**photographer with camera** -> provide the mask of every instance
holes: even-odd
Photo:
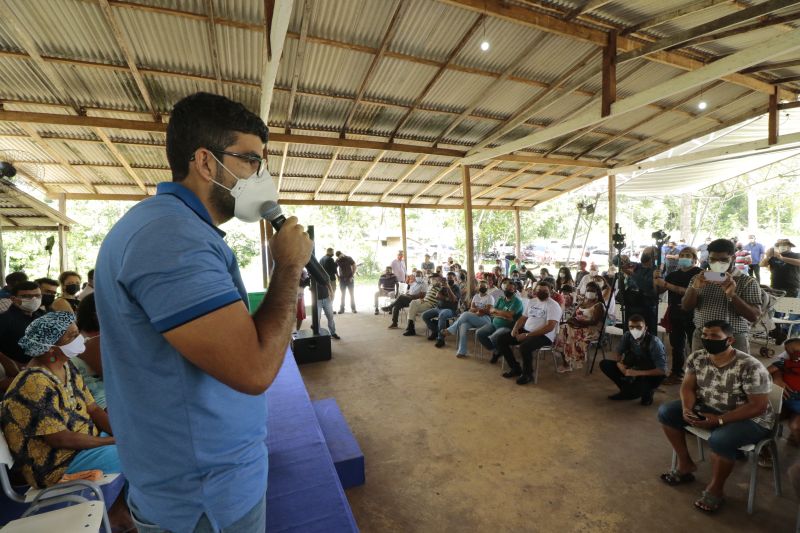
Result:
[[[623,336],[619,344],[610,359],[600,361],[600,370],[620,388],[620,393],[609,396],[610,400],[626,400],[641,399],[641,404],[646,406],[653,404],[653,395],[655,390],[665,378],[667,369],[665,347],[658,337],[649,332],[642,316],[634,314],[628,319],[628,330]]]
[[[655,264],[655,259],[658,249],[653,247],[648,247],[642,251],[639,263],[632,263],[622,255],[620,268],[626,277],[624,291],[622,295],[628,317],[637,314],[642,316],[649,332],[657,332],[659,298],[653,281],[657,275],[657,268]]]
[[[695,275],[684,294],[681,305],[685,312],[694,311],[694,322],[696,329],[692,335],[692,352],[702,349],[701,330],[708,321],[722,320],[731,326],[734,339],[733,347],[743,352],[749,353],[749,334],[752,323],[756,321],[760,315],[761,291],[757,280],[735,269],[733,260],[735,250],[734,245],[729,239],[717,239],[709,244],[708,251],[709,270]]]

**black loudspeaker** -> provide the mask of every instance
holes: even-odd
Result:
[[[323,361],[327,361],[331,359],[331,338],[327,329],[319,329],[319,334],[315,334],[312,330],[304,329],[296,332],[293,337],[292,344],[292,349],[297,365]]]

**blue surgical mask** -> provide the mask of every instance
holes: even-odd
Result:
[[[693,263],[693,259],[689,258],[679,258],[678,261],[678,266],[681,268],[687,268],[691,267]]]

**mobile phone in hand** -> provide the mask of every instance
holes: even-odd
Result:
[[[701,421],[706,420],[706,418],[703,414],[696,410],[691,410],[693,411],[689,414],[686,415],[696,420]]]
[[[704,277],[706,281],[714,283],[723,283],[725,279],[725,273],[714,272],[709,270],[704,271]]]

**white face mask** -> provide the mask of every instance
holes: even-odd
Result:
[[[21,300],[21,302],[19,305],[20,309],[28,313],[32,313],[36,311],[41,305],[41,299],[39,296],[34,298]]]
[[[228,190],[235,201],[234,217],[246,222],[255,222],[261,219],[261,209],[264,203],[271,200],[277,202],[278,194],[269,171],[265,168],[260,175],[254,173],[246,179],[240,178],[232,172],[214,156],[218,163],[237,180],[233,188],[228,188],[215,181],[217,185]]]
[[[709,269],[713,272],[719,273],[723,273],[728,271],[730,267],[730,261],[716,262],[718,261],[709,262]]]
[[[777,247],[777,249],[780,253],[790,252],[790,247],[788,246],[781,246]]]
[[[418,276],[414,279],[416,279],[416,281],[421,283],[422,282],[424,278],[422,276]]]
[[[598,275],[598,271],[596,270],[591,270],[590,273],[591,276],[596,276]]]
[[[586,298],[590,300],[594,300],[596,297],[596,293],[594,292],[586,292],[585,295]]]
[[[630,332],[633,338],[637,340],[641,338],[644,334],[644,330],[642,329],[629,329]]]
[[[559,278],[565,278],[565,274],[562,272],[563,273],[559,273]]]
[[[78,336],[69,343],[65,345],[61,346],[57,346],[67,358],[71,359],[81,354],[85,351],[85,340],[83,336],[79,334]]]

